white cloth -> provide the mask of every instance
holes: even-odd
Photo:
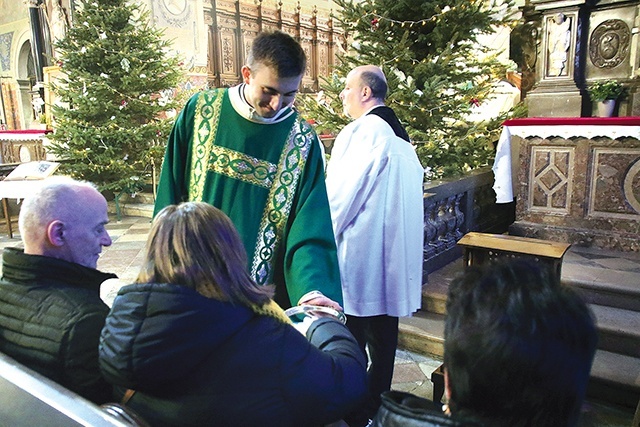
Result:
[[[496,155],[492,169],[494,174],[494,184],[493,188],[496,194],[496,203],[509,203],[513,202],[512,165],[511,147],[510,140],[511,136],[509,131],[509,127],[504,126],[501,133],[496,149]]]
[[[384,314],[397,317],[409,315],[420,307],[421,301],[423,246],[423,169],[411,144],[396,136],[390,126],[380,117],[373,115],[364,115],[345,127],[336,138],[327,169],[327,190],[336,240],[343,291],[345,313],[356,316],[371,316]]]

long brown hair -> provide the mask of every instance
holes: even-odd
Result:
[[[269,301],[273,294],[273,289],[269,286],[259,286],[252,280],[248,272],[248,266],[246,253],[237,231],[229,218],[220,210],[206,203],[200,202],[189,202],[178,205],[170,205],[161,210],[154,220],[147,243],[144,263],[136,283],[169,283],[189,287],[206,297],[248,305],[261,305]]]

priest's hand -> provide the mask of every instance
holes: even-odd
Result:
[[[319,291],[312,291],[304,296],[299,300],[298,305],[313,305],[324,306],[332,308],[339,311],[343,311],[343,308],[336,302],[329,298],[325,296]]]

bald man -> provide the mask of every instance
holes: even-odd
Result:
[[[365,426],[374,415],[381,403],[380,394],[390,389],[398,336],[398,317],[410,315],[420,307],[421,299],[423,235],[423,169],[404,129],[391,108],[384,105],[387,88],[386,78],[380,68],[369,65],[353,69],[347,76],[344,89],[340,95],[345,113],[354,120],[337,135],[327,170],[327,190],[338,253],[347,325],[357,340],[363,352],[368,347],[370,360],[369,377],[369,400],[346,419],[350,426]]]
[[[3,254],[2,278],[0,282],[0,350],[19,362],[88,399],[98,404],[111,400],[111,388],[101,376],[98,365],[98,350],[99,336],[109,310],[100,298],[100,284],[116,275],[97,271],[96,266],[102,247],[111,245],[112,241],[105,227],[108,221],[107,202],[93,185],[64,177],[52,177],[46,179],[38,190],[23,202],[19,218],[19,227],[24,249],[6,248]]]

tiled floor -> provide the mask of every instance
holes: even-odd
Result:
[[[122,282],[129,283],[134,280],[142,263],[142,256],[150,225],[150,219],[141,217],[124,217],[120,222],[113,217],[107,227],[113,241],[112,246],[105,248],[98,264],[99,269],[117,274]],[[636,287],[640,271],[640,254],[634,253],[625,254],[615,253],[610,254],[581,248],[571,248],[565,257],[562,274],[583,275],[593,280],[610,280],[612,274],[619,278],[633,281]],[[441,359],[428,357],[399,349],[396,354],[396,360],[392,388],[413,393],[419,396],[431,399],[433,394],[432,384],[430,380],[431,373],[442,363]],[[591,402],[585,405],[585,417],[580,427],[608,426],[613,427],[630,427],[633,414],[629,410],[617,409]],[[15,246],[21,246],[20,237],[15,224],[16,232],[11,240],[6,233],[6,228],[3,223],[0,227],[0,248]],[[107,300],[114,297],[114,288],[104,290],[103,297]],[[600,267],[607,267],[606,274]]]

